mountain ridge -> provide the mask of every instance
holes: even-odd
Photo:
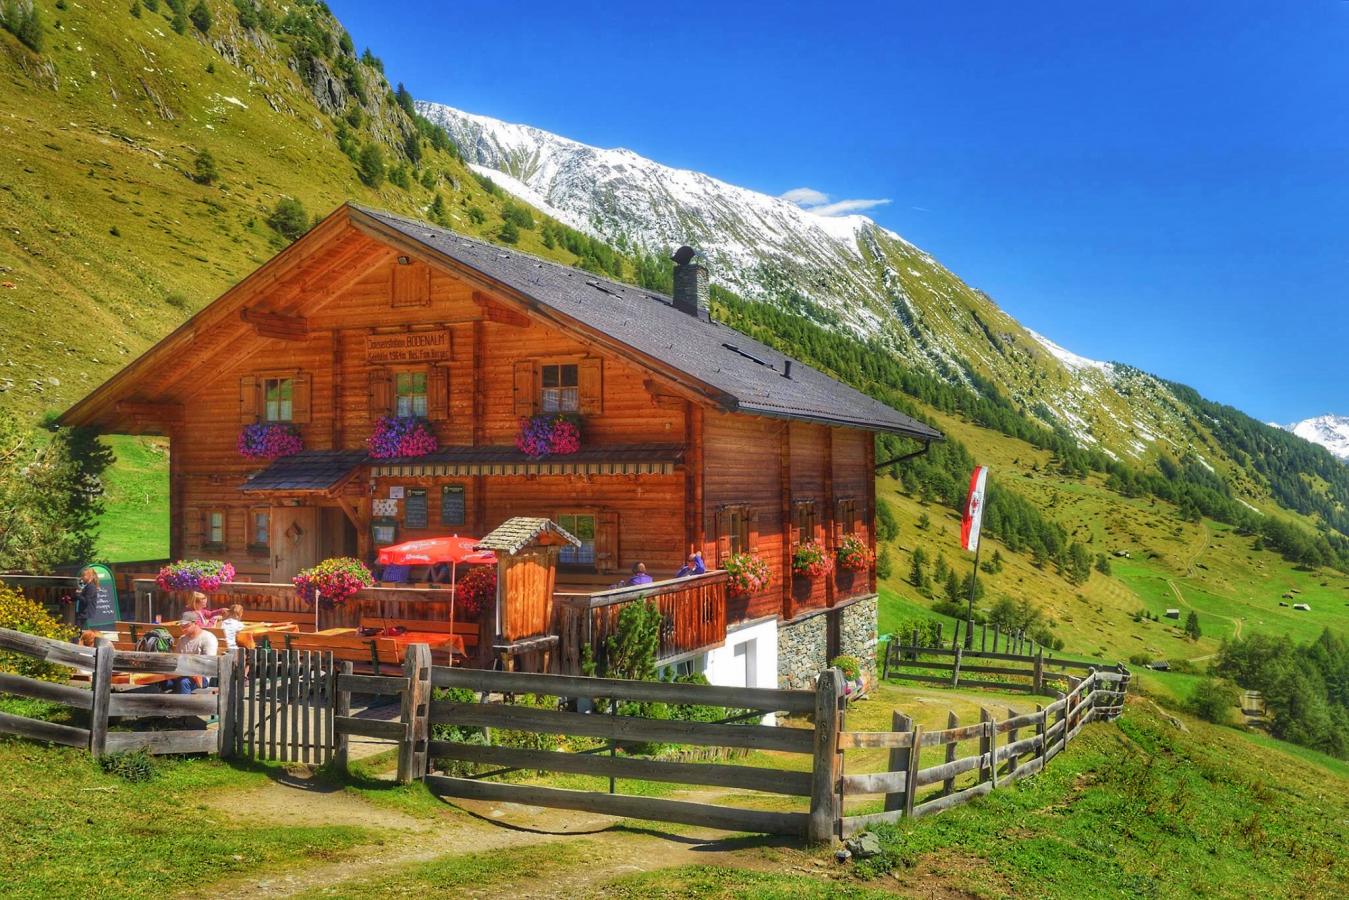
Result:
[[[1309,442],[1325,447],[1331,454],[1349,463],[1349,415],[1325,414],[1308,418],[1291,424],[1279,426]]]

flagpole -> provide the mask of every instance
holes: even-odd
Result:
[[[974,566],[972,575],[967,607],[967,613],[966,632],[964,638],[964,648],[970,650],[973,646],[973,607],[975,600],[979,567],[979,559],[982,542],[982,532],[975,544]]]

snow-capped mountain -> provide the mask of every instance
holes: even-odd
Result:
[[[1349,416],[1329,414],[1306,419],[1283,427],[1310,442],[1323,446],[1339,459],[1349,461]]]
[[[476,172],[487,174],[501,187],[557,219],[616,245],[664,253],[686,242],[701,249],[709,261],[713,280],[743,297],[799,310],[823,325],[875,341],[910,364],[954,383],[990,382],[1034,419],[1072,433],[1083,445],[1098,446],[1115,456],[1142,457],[1156,441],[1175,453],[1199,447],[1181,405],[1163,383],[1133,368],[1087,360],[1022,327],[983,293],[971,288],[929,255],[864,215],[827,215],[810,206],[739,187],[701,173],[668,167],[628,150],[596,148],[528,125],[512,124],[433,103],[418,102],[419,112],[446,128]]]

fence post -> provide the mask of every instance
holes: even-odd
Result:
[[[235,712],[234,693],[235,689],[234,678],[234,652],[227,652],[218,657],[217,689],[218,693],[217,713],[218,723],[218,755],[223,758],[233,757],[234,748]]]
[[[1018,758],[1017,755],[1009,754],[1006,763],[1005,774],[1010,775],[1016,771]],[[1010,729],[1007,736],[1007,741],[1009,745],[1016,743],[1019,736],[1019,729]],[[1017,714],[1015,710],[1007,706],[1007,713],[1009,718],[1014,718]]]
[[[983,725],[979,740],[979,747],[980,761],[978,769],[978,782],[982,783],[989,780],[989,770],[992,766],[991,753],[992,741],[989,726],[991,722],[991,716],[987,709],[980,707],[980,721]]]
[[[1057,709],[1055,716],[1055,723],[1063,722],[1063,726],[1059,736],[1059,746],[1061,749],[1067,730],[1067,704],[1065,703]],[[1056,701],[1063,700],[1067,694],[1061,691],[1056,691]],[[1053,754],[1046,752],[1046,765],[1052,757],[1060,751],[1056,749]]]
[[[1041,648],[1035,658],[1033,676],[1033,692],[1038,695],[1043,693],[1044,687],[1044,668],[1043,649]]]
[[[1037,756],[1041,759],[1041,769],[1042,771],[1045,760],[1047,747],[1046,748],[1047,717],[1042,705],[1036,704],[1037,719],[1036,724],[1036,735],[1039,739]]]
[[[944,762],[951,763],[955,761],[957,750],[957,742],[951,741],[945,745],[945,755]],[[948,795],[954,792],[955,776],[943,780],[943,796]],[[954,711],[948,711],[948,729],[954,729],[958,727],[960,721]]]
[[[911,731],[911,745],[905,781],[904,802],[904,809],[903,816],[910,819],[913,815],[917,787],[916,780],[918,772],[921,767],[921,747],[922,727],[914,724]]]
[[[993,648],[992,652],[998,653],[999,639],[1001,633],[1000,628],[1000,624],[996,623],[995,622],[993,634]]]
[[[349,660],[341,662],[339,667],[335,670],[337,674],[333,713],[334,719],[341,717],[349,717],[351,710],[351,691],[342,688],[340,682],[341,676],[353,674],[353,663]],[[343,773],[347,772],[349,736],[344,730],[339,731],[335,727],[335,734],[333,758],[336,769]]]
[[[955,649],[955,654],[951,680],[951,687],[954,688],[958,686],[963,653],[963,647],[958,645]]]
[[[413,644],[408,647],[404,659],[404,673],[408,683],[402,694],[400,718],[405,730],[399,750],[397,780],[404,785],[425,774],[428,735],[427,712],[430,690],[430,650],[427,644]]]
[[[811,843],[832,843],[839,824],[841,811],[837,790],[837,783],[839,779],[838,740],[840,718],[839,701],[842,694],[842,681],[838,669],[830,668],[820,673],[816,689],[814,752],[812,766],[811,801],[807,837]]]
[[[888,769],[891,772],[907,772],[909,767],[909,761],[913,748],[909,747],[896,747],[890,749]],[[892,712],[892,732],[909,732],[913,724],[911,718],[897,711]],[[896,811],[904,808],[905,800],[902,792],[892,792],[885,795],[884,806],[885,811]],[[909,787],[906,781],[905,793]]]
[[[886,642],[883,660],[883,665],[882,680],[888,680],[888,674],[890,666],[890,660],[893,652],[895,641],[893,635],[890,640]]]
[[[108,725],[114,648],[112,643],[103,638],[96,642],[93,674],[91,678],[92,702],[90,720],[90,753],[97,758],[105,753]]]

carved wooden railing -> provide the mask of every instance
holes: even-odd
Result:
[[[560,591],[554,594],[554,629],[560,639],[556,665],[559,672],[570,674],[581,673],[583,647],[589,646],[597,661],[602,656],[606,639],[616,631],[619,617],[626,605],[643,600],[653,601],[661,611],[662,621],[658,659],[667,659],[717,646],[726,640],[726,588],[729,575],[724,571],[713,571],[702,575],[587,593]]]

